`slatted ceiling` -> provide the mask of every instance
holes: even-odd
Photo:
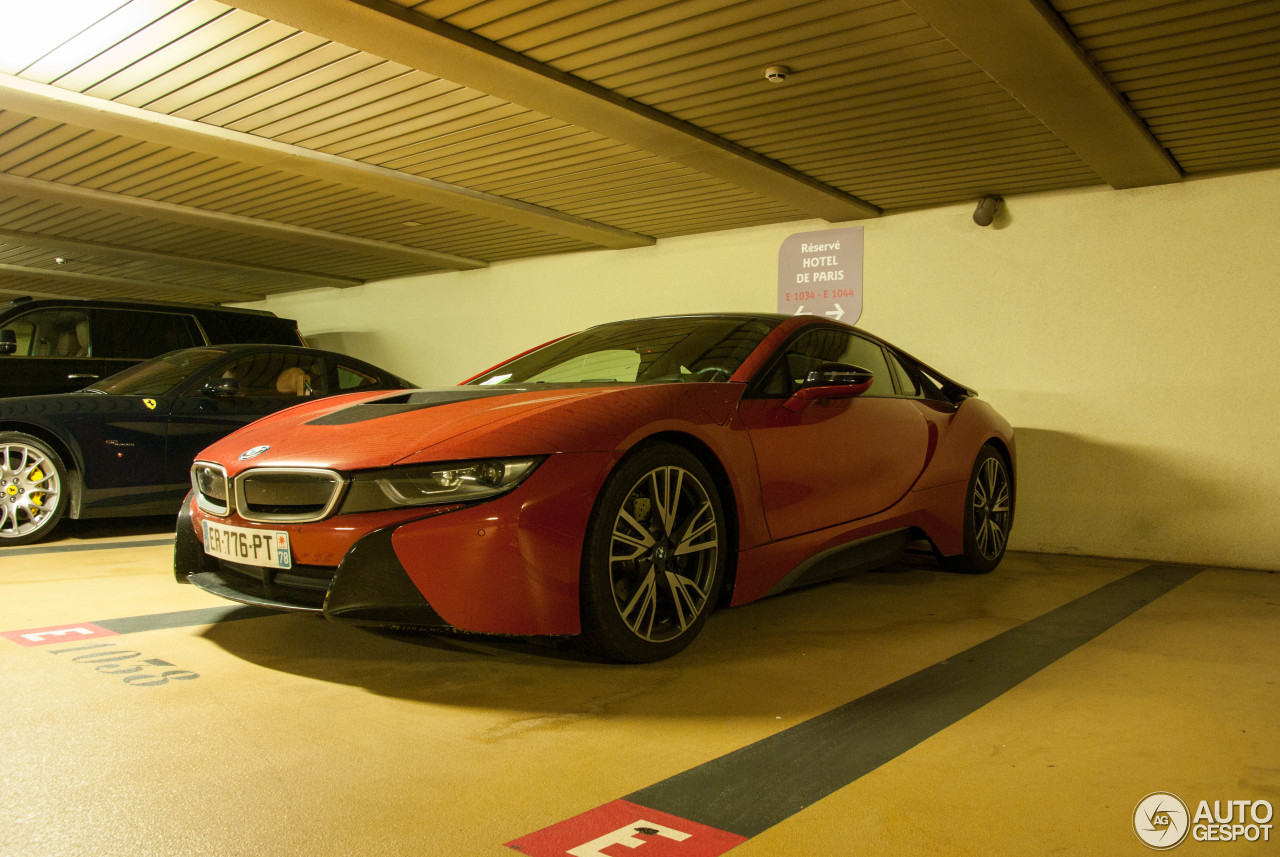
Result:
[[[1240,40],[1232,40],[1230,53],[1226,55],[1210,52],[1173,59],[1163,53],[1157,62],[1149,62],[1150,58],[1140,56],[1111,62],[1111,76],[1116,83],[1123,85],[1138,80],[1149,79],[1168,85],[1198,82],[1210,76],[1229,75],[1238,71],[1246,71],[1256,68],[1272,68],[1280,54],[1280,40],[1274,32],[1263,30],[1258,33],[1257,43],[1246,45]]]
[[[696,20],[673,32],[652,31],[651,42],[665,36],[671,40],[644,50],[641,58],[614,53],[607,44],[556,60],[551,63],[647,102],[663,90],[664,84],[679,85],[733,75],[745,84],[767,89],[776,87],[763,81],[763,67],[775,64],[789,65],[800,79],[820,77],[833,62],[866,55],[916,41],[930,31],[898,2],[857,9],[834,9],[841,14],[824,15],[812,6],[799,6],[720,29],[699,29]]]
[[[255,238],[208,229],[172,224],[141,217],[125,217],[80,209],[60,204],[52,204],[9,198],[0,201],[0,228],[21,229],[22,218],[31,214],[49,219],[71,217],[80,219],[75,225],[74,238],[108,244],[118,244],[162,252],[190,253],[199,249],[199,255],[301,271],[311,270],[362,279],[365,269],[377,270],[380,277],[411,273],[420,268],[410,263],[373,259],[356,254],[298,245],[269,238]],[[56,228],[48,233],[53,235],[72,234]]]
[[[777,103],[766,118],[755,108],[710,112],[698,118],[699,124],[725,136],[733,136],[771,130],[783,130],[789,132],[796,127],[805,127],[810,119],[820,121],[825,117],[838,117],[838,121],[856,129],[860,121],[871,120],[885,114],[901,117],[916,115],[956,100],[968,99],[983,103],[1008,99],[984,75],[940,75],[931,80],[911,82],[891,81],[884,89],[874,88],[845,90],[845,94],[833,98],[829,96],[825,104],[815,99]]]
[[[938,153],[943,149],[961,152],[971,145],[983,146],[993,139],[1003,141],[1037,139],[1045,132],[1031,117],[1017,116],[1006,118],[997,116],[966,117],[965,121],[920,125],[890,133],[863,133],[851,135],[841,131],[819,135],[802,141],[792,139],[777,142],[778,147],[785,147],[791,165],[805,171],[810,163],[825,163],[824,159],[882,163],[887,159],[900,159],[905,161]],[[760,150],[766,154],[780,150],[761,145]]]
[[[176,68],[138,90],[151,96],[150,100],[137,105],[154,111],[194,120],[201,120],[247,96],[287,82],[292,74],[305,73],[307,57],[318,50],[327,49],[336,57],[351,52],[319,37],[271,22],[264,22],[260,27],[199,57],[193,57],[192,62]],[[316,66],[312,57],[310,67]]]
[[[699,76],[684,75],[681,81],[659,75],[627,83],[620,75],[603,77],[595,81],[604,85],[621,85],[631,98],[656,106],[667,104],[684,104],[685,99],[709,100],[747,94],[765,95],[798,91],[833,90],[832,73],[849,74],[879,69],[889,73],[895,68],[916,68],[929,63],[957,61],[954,49],[929,29],[921,27],[877,39],[871,44],[856,43],[839,38],[808,41],[803,52],[786,52],[786,61],[794,72],[785,86],[762,87],[764,67],[781,62],[776,49],[767,48],[750,55],[739,57]]]
[[[25,78],[45,83],[53,83],[63,78],[85,63],[85,58],[99,57],[135,34],[141,29],[155,22],[184,4],[187,0],[131,0],[122,5],[114,0],[103,4],[104,11],[116,7],[93,25],[78,33],[22,72]]]
[[[599,159],[616,156],[640,159],[644,155],[603,139],[597,138],[572,145],[552,142],[525,148],[517,155],[495,154],[491,161],[475,162],[433,163],[433,171],[449,182],[503,195],[516,195],[515,186],[521,181],[537,175],[557,176],[571,171],[580,165],[592,165]]]
[[[289,118],[294,127],[263,127],[253,132],[283,142],[321,151],[348,150],[362,144],[354,141],[371,135],[384,136],[390,128],[398,133],[404,122],[420,121],[427,129],[438,123],[442,111],[473,103],[482,98],[480,94],[440,79],[414,75],[402,75],[380,87],[365,87],[345,100],[334,100],[317,109]],[[425,123],[424,105],[431,106],[430,123]]]
[[[172,49],[184,49],[188,55],[184,58],[147,56],[134,65],[140,80],[114,97],[115,101],[164,113],[174,113],[211,94],[270,68],[271,59],[263,54],[267,49],[291,37],[304,38],[298,31],[238,10],[231,10],[213,25],[191,35],[195,42],[182,40],[173,44]]]
[[[1100,183],[1103,178],[1056,134],[901,0],[393,0],[671,115],[887,210],[967,200],[987,191],[1008,194]],[[732,181],[555,117],[554,100],[535,111],[377,53],[375,38],[359,49],[211,0],[103,0],[102,20],[21,72],[24,78],[203,124],[460,186],[656,237],[807,218],[812,214]],[[497,218],[481,217],[326,178],[263,167],[58,122],[58,111],[35,118],[0,109],[0,170],[10,174],[493,261],[599,246]],[[1188,173],[1280,163],[1280,0],[1050,0],[1093,61]],[[370,279],[433,270],[401,260],[218,229],[5,197],[0,199],[0,228],[19,222],[79,238]],[[85,264],[104,275],[165,277],[179,286],[207,281],[208,269],[190,275],[96,257]],[[793,67],[784,87],[765,83],[761,70],[775,63]],[[48,256],[0,246],[0,257],[46,265]]]
[[[497,145],[519,146],[521,142],[573,127],[533,114],[523,112],[519,115],[492,119],[487,115],[477,115],[477,125],[464,131],[453,127],[468,120],[450,121],[437,136],[437,128],[427,129],[411,135],[398,134],[377,144],[368,144],[345,155],[388,168],[430,176],[430,167],[436,157],[462,157],[475,148]]]
[[[1275,164],[1280,158],[1280,136],[1274,125],[1280,103],[1280,2],[1213,2],[1209,0],[1157,5],[1116,0],[1087,5],[1071,0],[1061,0],[1056,5],[1085,50],[1122,93],[1158,139],[1188,174]]]
[[[235,39],[247,37],[245,48],[252,49],[255,41],[260,49],[270,42],[263,42],[263,37],[270,38],[269,32],[259,34],[256,40],[248,35],[254,31],[263,29],[265,22],[260,18],[216,4],[192,4],[183,10],[199,9],[201,23],[153,52],[135,58],[98,83],[84,90],[86,94],[140,106],[168,94],[168,85],[156,82],[161,78],[194,80],[204,74],[217,71],[220,60],[210,57],[211,53]]]
[[[387,196],[324,183],[263,168],[244,169],[233,162],[190,153],[182,153],[158,145],[138,142],[119,151],[110,168],[80,182],[85,186],[107,191],[315,228],[336,227],[364,237],[380,238],[388,222],[440,214],[465,222],[478,223],[479,219],[401,201]],[[91,134],[33,119],[26,135],[58,140],[55,161],[71,157],[73,142],[85,146],[100,145],[109,135]],[[27,154],[22,145],[9,152],[10,172],[20,173]],[[423,246],[467,255],[443,245],[435,234],[423,242]],[[526,229],[524,236],[534,238]]]
[[[447,169],[464,167],[477,158],[499,164],[504,161],[527,161],[548,153],[557,154],[561,158],[571,157],[578,152],[590,152],[597,157],[600,150],[621,151],[634,151],[614,141],[572,126],[548,126],[538,130],[522,129],[509,135],[500,135],[495,139],[473,140],[468,147],[455,146],[421,153],[416,161],[398,161],[407,172],[418,166],[429,167],[432,174],[443,177]],[[513,142],[520,140],[518,149],[513,152]],[[458,182],[457,177],[444,180]]]
[[[509,139],[519,139],[523,129],[536,129],[544,125],[559,123],[511,104],[467,90],[456,101],[439,110],[441,99],[433,103],[437,108],[432,114],[415,119],[389,116],[386,122],[362,123],[349,129],[353,135],[332,140],[323,136],[310,142],[318,150],[395,169],[398,158],[412,157],[417,152],[464,146],[476,138],[493,139],[496,135],[507,134]]]
[[[786,85],[762,89],[758,67],[735,75],[731,86],[711,89],[704,84],[652,95],[654,105],[665,112],[680,115],[688,121],[714,120],[720,115],[752,111],[758,114],[762,107],[778,104],[793,105],[829,105],[833,92],[868,92],[902,88],[917,83],[928,83],[960,77],[986,77],[964,58],[954,52],[934,49],[901,61],[879,63],[870,67],[859,67],[851,63],[821,71],[813,71],[794,76]]]

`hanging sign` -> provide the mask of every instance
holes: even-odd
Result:
[[[791,315],[813,315],[824,316],[852,324],[860,317],[862,309],[863,271],[863,226],[833,229],[793,234],[785,239],[779,249],[778,274],[778,312]]]

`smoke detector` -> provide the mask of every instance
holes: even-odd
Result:
[[[772,83],[781,83],[785,81],[791,73],[791,69],[786,66],[778,65],[776,66],[771,66],[765,69],[764,74],[765,78]]]

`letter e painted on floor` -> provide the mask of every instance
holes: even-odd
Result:
[[[90,623],[82,623],[77,625],[69,625],[0,632],[0,636],[23,646],[36,646],[70,642],[107,636],[115,636],[118,632]]]
[[[637,857],[717,857],[745,841],[744,837],[622,800],[618,800],[506,844],[510,847],[532,857],[621,857],[633,854]]]

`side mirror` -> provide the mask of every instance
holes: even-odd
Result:
[[[853,398],[863,394],[869,389],[875,378],[871,371],[854,365],[838,363],[823,363],[808,373],[803,384],[784,404],[785,408],[794,412],[800,412],[809,401]]]
[[[238,379],[234,378],[220,378],[211,381],[206,384],[202,390],[205,395],[216,397],[225,397],[234,396],[239,393],[240,387]]]
[[[17,337],[16,332],[12,329],[4,329],[0,331],[0,355],[11,355],[16,353],[17,349]]]

